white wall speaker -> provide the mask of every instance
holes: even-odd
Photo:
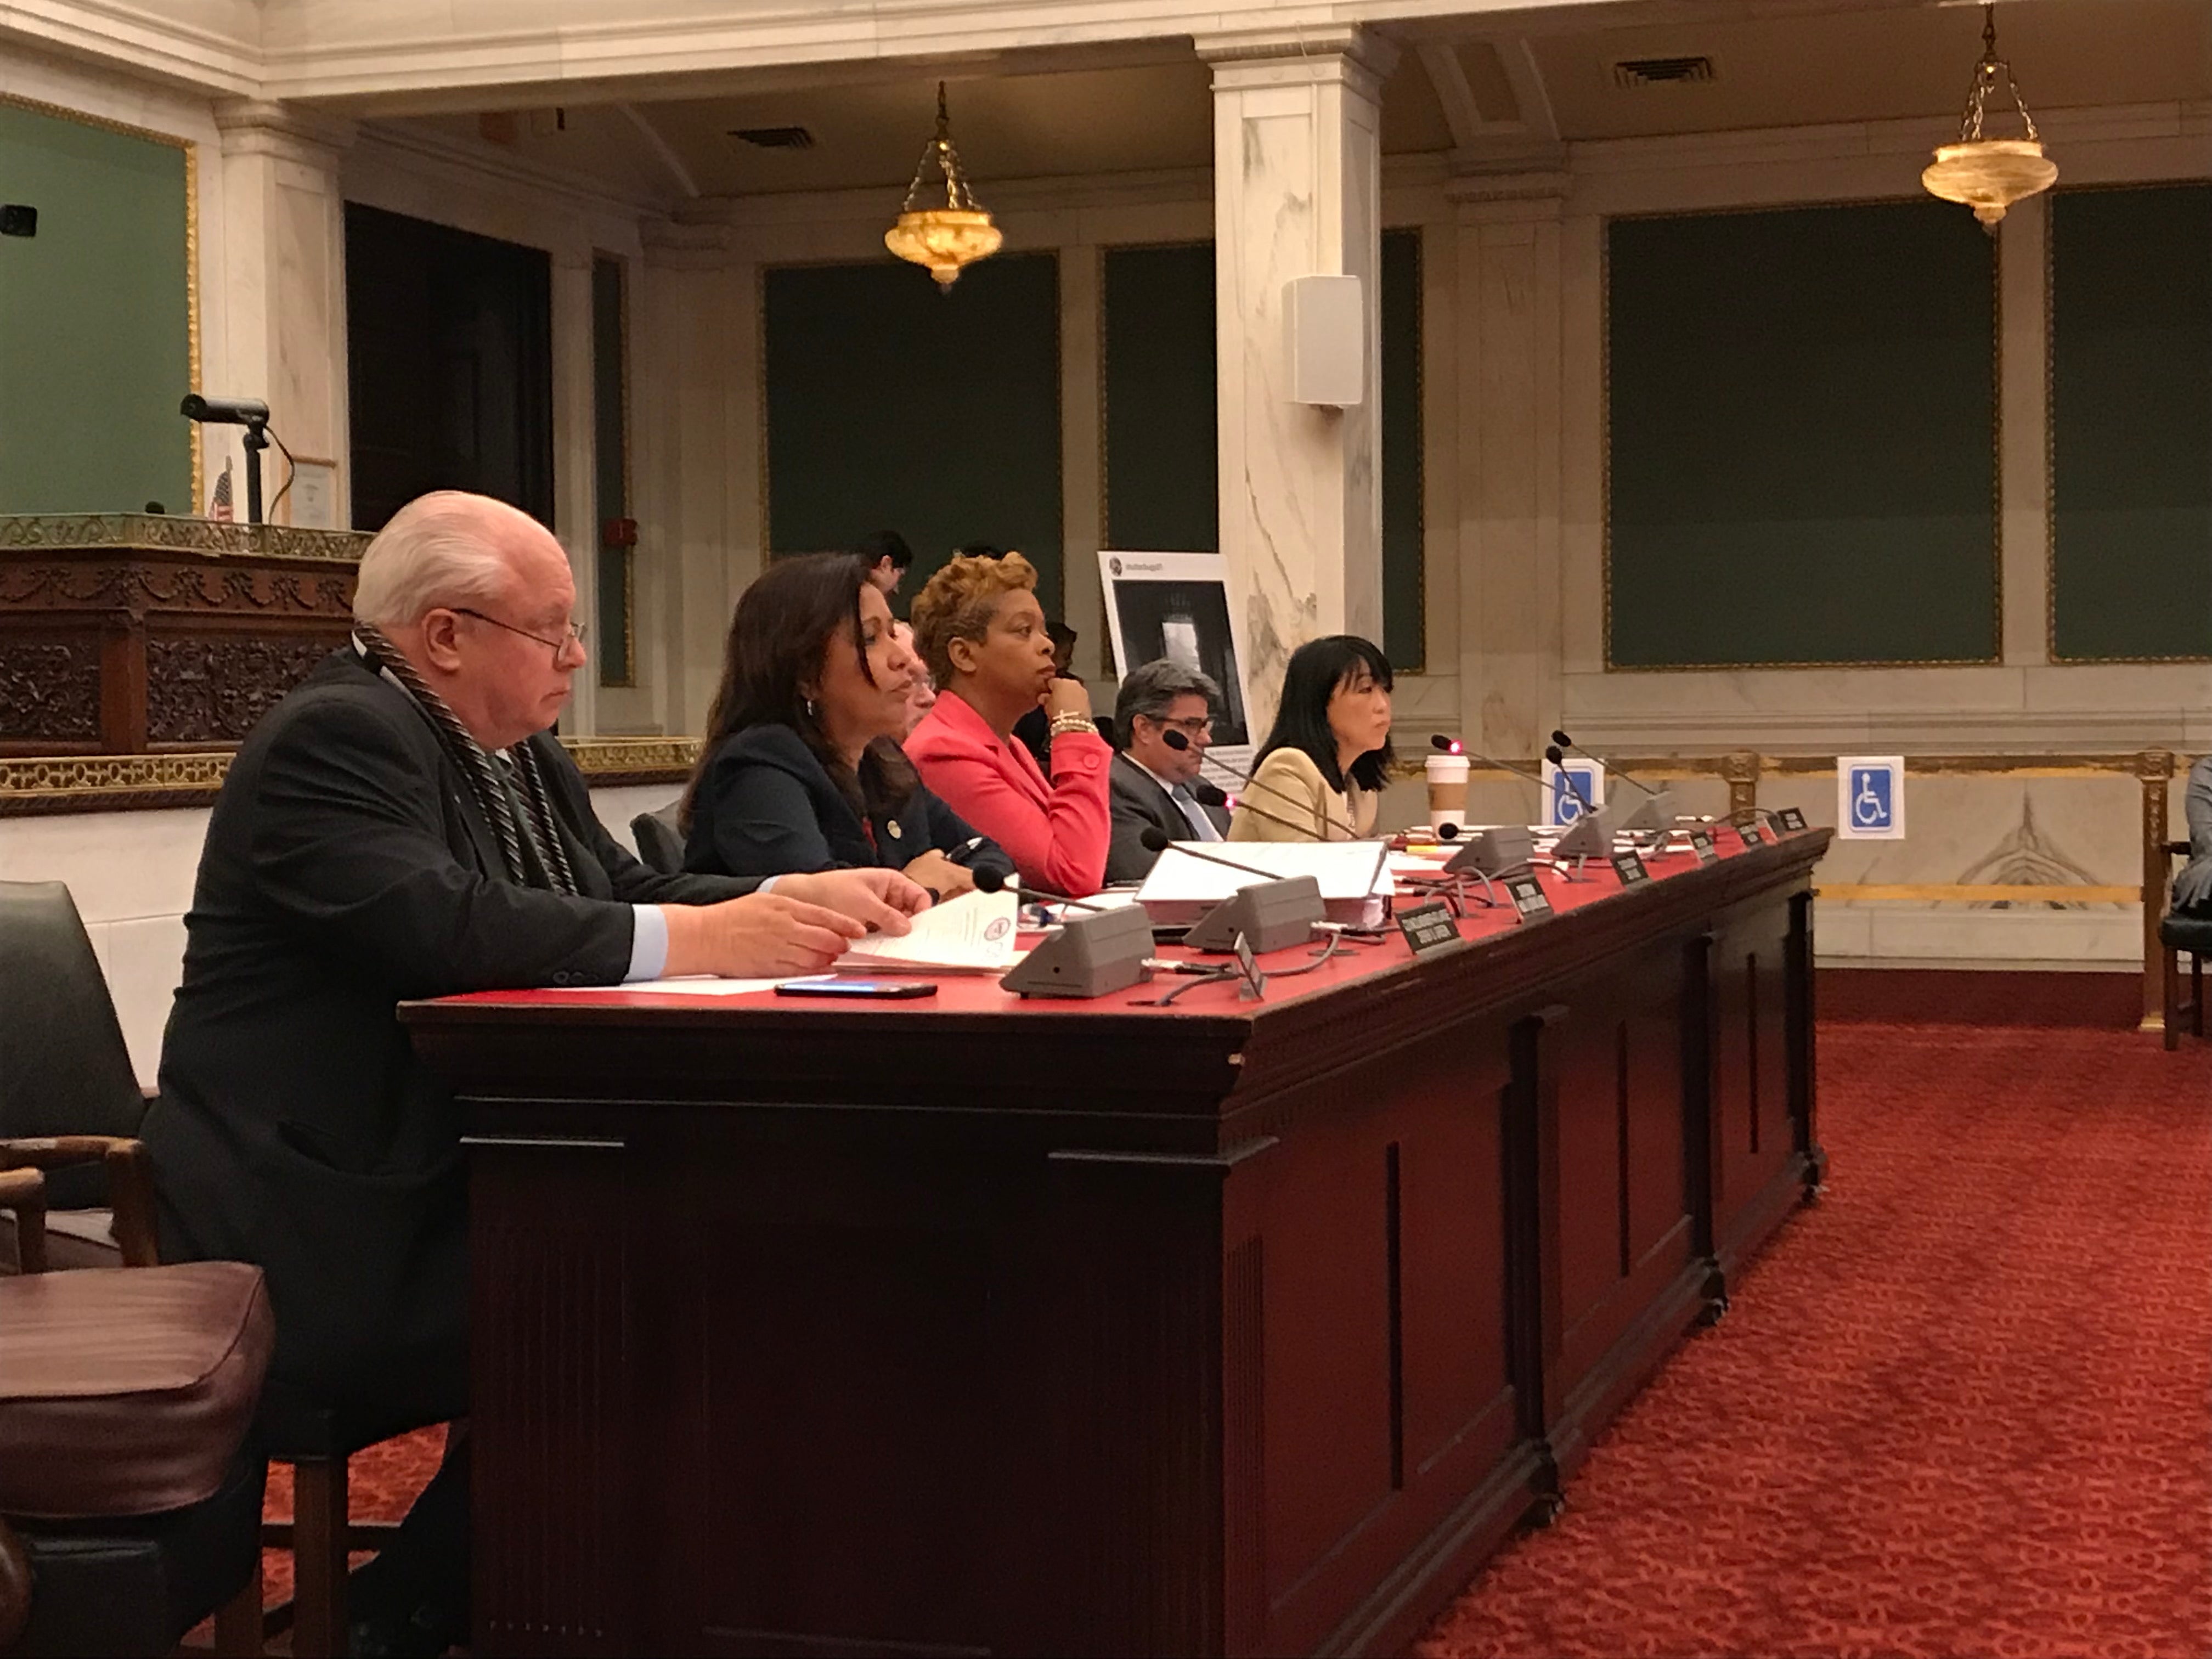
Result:
[[[1302,404],[1337,407],[1358,406],[1364,401],[1366,330],[1361,279],[1352,275],[1314,275],[1292,279],[1285,284],[1286,359],[1289,365],[1291,400]]]

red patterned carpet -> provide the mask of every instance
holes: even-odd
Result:
[[[2155,1038],[2126,1031],[1829,1022],[1821,1031],[1821,1136],[1832,1158],[1827,1197],[1794,1219],[1746,1280],[1722,1325],[1692,1338],[1597,1446],[1556,1525],[1509,1546],[1414,1648],[1425,1659],[1551,1656],[2197,1656],[2212,1648],[2212,1050],[2164,1054]]]
[[[1741,1285],[1723,1324],[1691,1340],[1597,1446],[1554,1527],[1511,1543],[1414,1648],[1424,1659],[1566,1656],[1996,1656],[1999,1659],[2204,1655],[2212,1643],[2212,1047],[2170,1054],[2130,1029],[2135,981],[2108,975],[1823,975],[1820,1129],[1832,1161],[1827,1198],[1792,1221]],[[356,1517],[395,1519],[438,1461],[443,1437],[434,1430],[354,1460]],[[271,1599],[289,1589],[289,1561],[270,1554]],[[282,1477],[271,1480],[271,1514],[290,1508]]]

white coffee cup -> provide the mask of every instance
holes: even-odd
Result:
[[[1425,759],[1431,826],[1438,830],[1464,829],[1466,822],[1466,796],[1472,763],[1465,755],[1436,754]]]

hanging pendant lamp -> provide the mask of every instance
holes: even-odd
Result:
[[[1922,174],[1923,185],[1936,197],[1967,205],[1991,235],[2011,204],[2051,188],[2058,173],[2055,164],[2045,158],[2034,121],[2028,112],[2008,62],[1997,57],[1994,5],[1984,4],[1984,52],[1977,65],[1958,143],[1937,148],[1933,163]],[[2025,129],[2024,139],[1996,139],[1984,137],[1988,101],[2001,74]]]
[[[885,245],[894,255],[927,268],[943,290],[948,290],[965,266],[996,252],[1004,240],[992,217],[975,199],[950,134],[945,85],[939,83],[936,132],[926,144],[897,222],[884,235]],[[945,194],[943,206],[921,206],[925,179],[933,162],[941,176]]]

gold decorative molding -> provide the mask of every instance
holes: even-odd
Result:
[[[0,758],[0,817],[209,805],[224,781],[233,755],[230,750],[195,750],[156,754]],[[601,787],[662,782],[678,786],[687,779],[696,759],[700,740],[690,737],[563,740],[587,782]]]
[[[297,528],[285,525],[254,525],[190,516],[123,513],[39,515],[0,515],[0,551],[87,550],[184,552],[215,557],[245,556],[356,563],[372,538],[366,533]]]

